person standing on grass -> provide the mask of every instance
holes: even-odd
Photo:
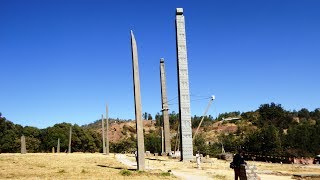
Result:
[[[201,152],[197,151],[196,158],[197,168],[200,169],[201,169],[200,165],[201,161],[201,158],[200,153]]]
[[[240,169],[241,165],[246,165],[246,161],[245,163],[243,156],[243,152],[242,149],[238,149],[238,153],[234,156],[233,160],[232,164],[233,162],[234,168],[235,180],[238,180],[238,178],[241,180],[240,175]]]

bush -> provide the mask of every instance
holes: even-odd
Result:
[[[130,176],[132,174],[131,171],[127,170],[128,169],[124,169],[120,171],[120,174],[123,176]]]
[[[163,172],[159,175],[164,176],[169,176],[172,175],[168,172]]]

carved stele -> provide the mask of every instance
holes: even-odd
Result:
[[[69,142],[68,149],[68,153],[71,153],[71,145],[72,131],[72,126],[70,126],[69,137]]]
[[[103,143],[102,141],[103,150],[103,154],[106,154],[106,148],[105,143],[106,145],[105,140],[105,130],[104,125],[105,127],[104,123],[104,119],[102,114],[101,116],[102,128],[102,137]]]
[[[165,152],[164,145],[164,134],[163,127],[161,127],[161,152],[162,150],[161,154],[163,154]]]
[[[57,153],[60,153],[60,139],[58,137],[57,149]]]
[[[26,154],[27,153],[26,146],[25,136],[23,134],[21,137],[21,154]]]
[[[109,155],[109,139],[108,135],[109,129],[108,114],[108,105],[106,105],[106,155]]]
[[[131,39],[132,55],[133,75],[134,94],[135,108],[136,127],[137,135],[137,169],[141,171],[145,169],[145,164],[144,139],[143,130],[142,113],[141,104],[140,85],[139,74],[138,57],[136,41],[133,33],[131,30]]]
[[[163,121],[164,139],[164,152],[168,154],[169,153],[171,153],[171,142],[170,133],[169,116],[168,111],[169,109],[167,96],[166,89],[166,76],[164,59],[162,57],[160,60],[160,73],[161,85],[162,109]]]
[[[180,143],[181,151],[181,161],[189,161],[193,159],[193,154],[192,133],[191,124],[190,101],[189,87],[188,68],[187,51],[186,42],[185,21],[182,8],[176,8],[176,43],[177,47],[176,48],[177,52],[178,78],[179,109],[180,123],[180,137],[181,145]]]

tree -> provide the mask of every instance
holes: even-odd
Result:
[[[259,127],[263,127],[266,124],[272,124],[279,128],[284,129],[288,128],[290,123],[292,122],[292,119],[288,114],[282,107],[281,104],[278,104],[272,103],[270,104],[264,104],[259,107],[258,111],[260,116],[259,117],[258,125]]]
[[[319,153],[320,145],[320,126],[319,124],[313,125],[307,122],[306,122],[293,126],[290,127],[287,132],[285,144],[288,155],[293,156],[313,156]]]
[[[25,137],[39,138],[41,134],[41,130],[35,127],[27,126],[26,125],[23,129],[23,135],[27,136]]]
[[[40,147],[41,143],[40,139],[34,137],[26,136],[26,147],[27,151],[33,153],[37,152],[41,152],[41,151]],[[17,143],[20,143],[20,141],[19,139]]]
[[[4,117],[0,117],[0,153],[15,153],[20,151],[20,138],[22,134],[22,126],[18,125],[16,125],[10,121],[6,120],[6,118]]]
[[[213,119],[212,116],[208,115],[210,116],[204,116],[203,121],[201,125],[201,127],[205,127],[211,125],[213,123]],[[192,128],[197,128],[199,125],[201,121],[202,117],[203,116],[199,116],[193,115],[195,116],[191,118],[192,126]]]
[[[271,154],[281,155],[277,153],[281,153],[281,143],[278,129],[273,125],[265,125],[261,130],[260,137],[261,147],[260,151],[262,151],[264,155]]]
[[[298,115],[299,119],[303,121],[304,119],[305,121],[308,120],[310,118],[310,114],[308,110],[306,108],[302,108],[299,112],[298,110]]]
[[[146,120],[147,120],[148,116],[148,113],[146,111],[143,115],[143,119]]]
[[[218,136],[218,142],[223,144],[224,146],[225,151],[228,152],[235,152],[238,148],[239,147],[243,144],[239,137],[232,134],[222,134]]]
[[[145,145],[145,149],[151,152],[152,153],[160,153],[161,151],[161,138],[159,134],[159,132],[154,131],[154,132],[147,134],[145,134],[144,139]]]
[[[179,113],[177,113],[174,111],[172,111],[169,115],[169,119],[170,129],[178,130],[176,129],[178,129],[179,121]]]
[[[315,110],[310,112],[310,114],[311,118],[315,120],[320,121],[320,108],[319,108],[315,109]]]
[[[246,136],[248,137],[245,138],[244,147],[246,152],[261,153],[261,149],[263,149],[262,146],[261,139],[262,139],[260,135],[262,133],[259,131],[254,131],[256,132],[252,132]]]
[[[197,151],[198,151],[203,154],[205,155],[208,154],[208,150],[209,150],[207,145],[206,143],[205,136],[204,138],[203,134],[198,134],[195,139],[193,143],[194,145],[193,152],[195,155]]]
[[[51,151],[52,147],[56,147],[58,138],[60,139],[60,146],[61,152],[68,149],[69,130],[71,124],[67,123],[59,123],[61,124],[56,124],[52,127],[49,127],[44,130],[42,134],[42,140],[43,144],[42,147],[44,151],[49,152]]]
[[[158,112],[155,117],[156,121],[155,125],[159,127],[161,127],[163,122],[163,116],[159,114],[161,113]]]
[[[258,119],[259,115],[260,114],[256,111],[250,111],[248,112],[244,112],[241,114],[241,118],[244,120],[246,120],[252,122],[253,124],[257,124]]]
[[[151,114],[148,114],[148,120],[152,120],[153,119]]]
[[[131,152],[135,151],[137,146],[136,147],[136,142],[134,138],[132,137],[130,138],[123,139],[118,142],[110,142],[110,150],[111,152],[120,153]]]
[[[218,115],[217,120],[221,120],[225,118],[232,117],[236,117],[240,116],[240,111],[235,111],[233,112],[228,112],[222,113]]]

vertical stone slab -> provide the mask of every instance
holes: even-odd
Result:
[[[133,33],[131,30],[131,43],[133,71],[134,98],[135,106],[136,127],[137,135],[137,169],[141,171],[145,169],[145,164],[144,141],[143,126],[142,115],[141,102],[140,85],[139,72],[138,59],[138,55],[136,41]]]
[[[161,151],[162,149],[161,155],[165,152],[164,143],[164,134],[163,127],[161,127]]]
[[[179,109],[180,123],[180,137],[181,145],[180,143],[181,151],[181,161],[189,161],[193,159],[193,155],[192,132],[191,123],[190,102],[189,85],[188,68],[187,51],[186,42],[185,21],[183,13],[183,8],[176,8],[176,46],[177,54],[178,86]]]
[[[55,153],[55,149],[56,148],[52,147],[52,153]]]
[[[72,133],[72,126],[70,126],[69,137],[68,151],[68,153],[71,153],[71,147]]]
[[[166,87],[166,77],[164,60],[162,57],[160,60],[160,71],[161,87],[162,105],[163,124],[164,134],[164,148],[165,146],[164,152],[167,153],[171,153],[171,140],[170,133],[169,116],[168,111],[169,109],[167,96]]]
[[[57,149],[57,153],[60,153],[60,139],[58,137]]]
[[[27,153],[26,146],[25,136],[23,134],[21,137],[21,154],[26,154]]]
[[[108,114],[108,105],[106,105],[106,155],[109,155],[109,139],[108,135],[109,129]]]
[[[179,151],[179,144],[180,140],[179,142],[180,136],[180,125],[178,125],[177,133],[176,134],[176,138],[174,150],[174,154],[176,154],[176,151]]]
[[[103,143],[102,141],[103,150],[103,154],[106,154],[105,137],[105,133],[104,124],[104,120],[103,115],[101,115],[102,129],[102,137]]]

